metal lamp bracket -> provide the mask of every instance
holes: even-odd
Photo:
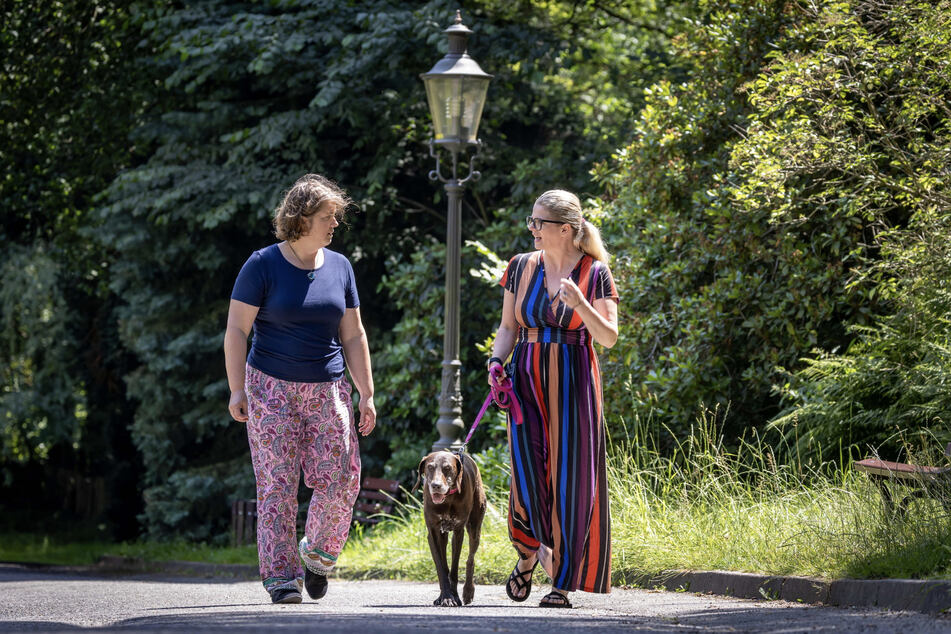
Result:
[[[482,174],[474,168],[475,162],[480,153],[482,145],[481,139],[474,142],[459,142],[437,143],[432,138],[429,142],[430,156],[436,159],[436,168],[428,173],[429,179],[433,181],[439,180],[444,183],[450,183],[461,185],[471,181],[478,181]],[[458,180],[458,160],[460,152],[468,146],[474,147],[474,151],[468,161],[468,174],[462,179]],[[451,178],[445,178],[441,172],[441,164],[438,152],[436,150],[437,145],[445,146],[451,155]]]

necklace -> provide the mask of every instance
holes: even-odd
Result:
[[[557,274],[554,277],[559,280],[563,278],[570,278],[576,267],[583,257],[584,253],[581,254],[564,275],[557,275],[558,271],[552,271]],[[547,285],[550,280],[548,274],[548,269],[545,267],[544,254],[542,256],[541,265],[542,273],[544,277],[546,288],[547,291]],[[560,287],[556,292],[554,296],[551,297],[552,301],[560,294]]]
[[[287,244],[298,261],[306,270],[307,265],[297,253],[290,241],[287,241]],[[311,268],[307,273],[307,278],[311,281],[315,279],[317,270],[319,270],[315,268]]]

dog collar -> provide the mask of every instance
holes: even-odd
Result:
[[[447,492],[447,495],[452,495],[458,493],[458,489],[456,488],[454,488]]]

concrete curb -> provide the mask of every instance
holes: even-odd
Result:
[[[177,561],[146,561],[136,558],[113,556],[106,555],[99,558],[98,563],[91,569],[99,572],[109,574],[165,574],[175,576],[253,580],[259,579],[259,570],[257,565],[233,564],[213,564],[197,562]]]
[[[843,607],[870,607],[935,614],[951,610],[951,581],[936,580],[888,579],[873,580],[851,579],[827,580],[807,577],[773,576],[727,571],[674,571],[667,575],[641,578],[629,580],[634,585],[649,588],[661,587],[670,591],[686,591],[761,600],[783,600],[793,602]],[[236,579],[259,580],[258,566],[235,564],[211,564],[178,561],[150,562],[125,557],[103,556],[96,567],[102,572],[123,573],[146,573]]]
[[[827,580],[806,577],[774,576],[725,571],[674,571],[664,575],[633,577],[625,580],[626,584],[643,588],[662,588],[666,590],[718,595],[749,599],[774,600],[841,607],[871,607],[899,611],[909,611],[933,614],[951,611],[951,580],[882,579],[878,580],[847,579]],[[17,564],[28,567],[106,574],[149,574],[239,580],[260,580],[257,565],[231,564],[214,564],[180,561],[151,562],[129,557],[104,556],[92,567],[73,567],[31,564]]]
[[[935,580],[891,579],[872,580],[850,579],[827,580],[802,577],[769,576],[748,573],[719,571],[675,571],[668,575],[630,579],[634,585],[650,588],[660,587],[670,591],[684,591],[731,596],[739,598],[777,600],[843,607],[874,607],[892,610],[931,613],[942,613],[951,609],[951,581]]]

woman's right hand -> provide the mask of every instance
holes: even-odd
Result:
[[[240,422],[248,422],[248,403],[246,394],[244,390],[236,390],[231,393],[229,405],[229,412],[234,420]]]
[[[504,379],[506,375],[505,373],[504,366],[500,363],[496,361],[493,361],[488,364],[488,385],[492,388],[498,388],[499,386],[496,377],[500,380]]]

